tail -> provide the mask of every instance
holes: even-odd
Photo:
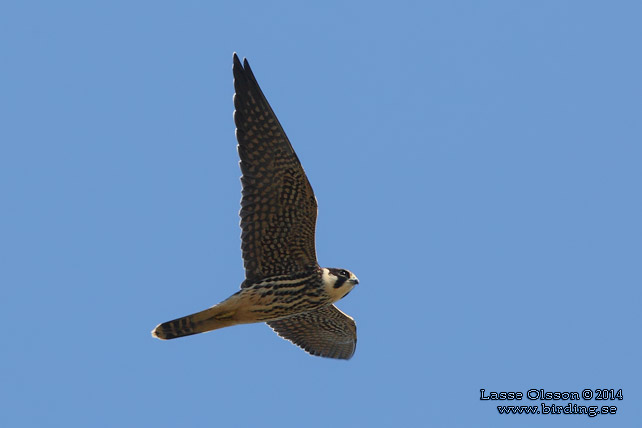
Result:
[[[236,311],[225,311],[220,304],[203,311],[160,324],[152,331],[152,336],[164,340],[172,339],[196,334],[234,325],[239,323],[232,319]]]

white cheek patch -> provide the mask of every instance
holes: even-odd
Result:
[[[334,284],[336,284],[339,277],[331,273],[330,274],[330,269],[326,268],[323,268],[323,272],[321,275],[321,279],[326,290],[334,290]]]
[[[328,289],[332,289],[338,278],[334,275],[330,273],[329,269],[323,267],[322,272],[322,279],[324,286]]]

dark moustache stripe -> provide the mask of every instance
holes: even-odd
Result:
[[[337,289],[343,285],[347,279],[345,277],[341,277],[341,276],[337,278],[337,280],[333,286],[333,288]]]

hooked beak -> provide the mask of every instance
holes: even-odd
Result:
[[[354,277],[355,278],[352,278],[348,281],[350,281],[355,285],[359,284],[359,282],[358,278]]]

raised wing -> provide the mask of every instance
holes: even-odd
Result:
[[[357,339],[355,322],[352,318],[341,311],[333,305],[328,305],[318,309],[279,320],[266,323],[280,336],[290,341],[313,355],[330,358],[345,359],[350,359],[355,352]]]
[[[257,280],[272,276],[304,271],[318,266],[315,249],[315,229],[317,210],[316,199],[301,164],[278,120],[262,92],[246,60],[242,64],[235,53],[233,70],[235,91],[234,97],[236,132],[242,174],[241,227],[242,250],[247,279],[242,286],[246,286]]]

